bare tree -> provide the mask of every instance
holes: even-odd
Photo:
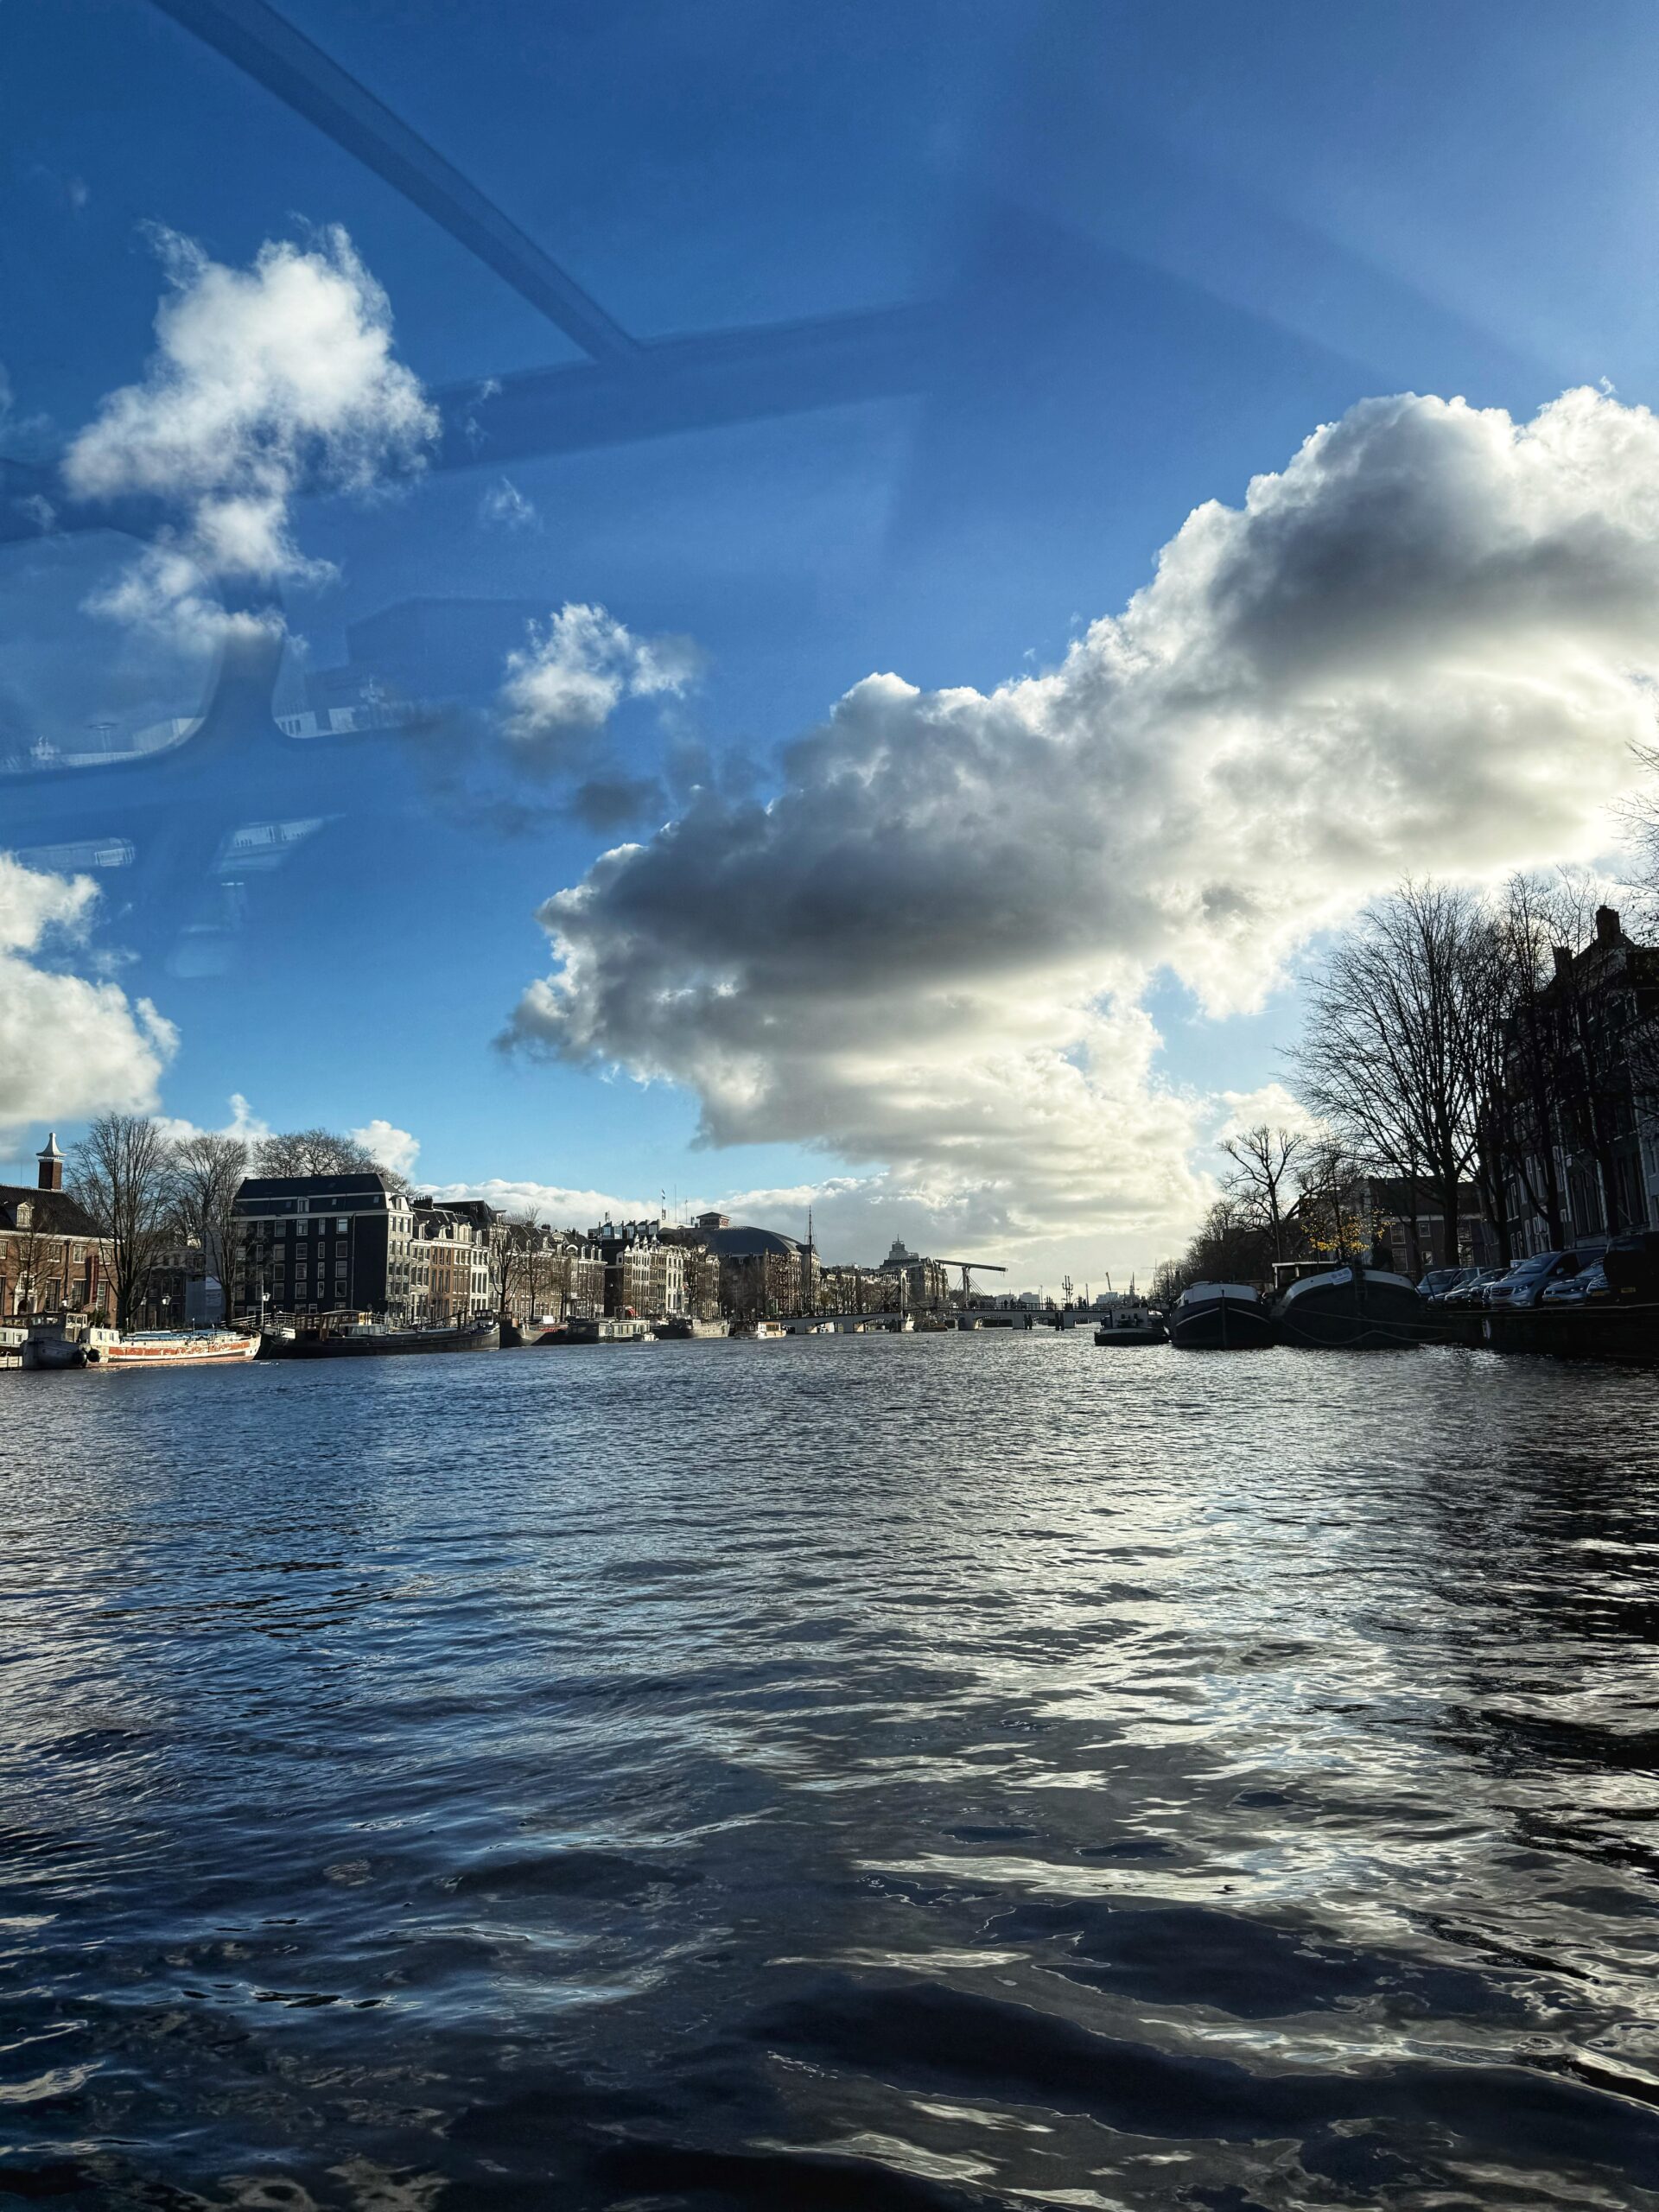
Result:
[[[14,1311],[19,1315],[41,1313],[47,1310],[41,1301],[41,1293],[48,1286],[48,1267],[56,1240],[48,1233],[44,1208],[39,1198],[27,1197],[16,1203],[14,1214],[16,1225],[8,1240],[10,1255],[16,1270],[13,1294]],[[4,1290],[4,1268],[0,1266],[0,1294]]]
[[[224,1316],[230,1319],[238,1224],[236,1211],[237,1194],[249,1171],[249,1148],[239,1138],[205,1132],[175,1143],[170,1154],[175,1213],[188,1241],[200,1249],[204,1274],[216,1277],[224,1293]]]
[[[1452,887],[1408,882],[1375,906],[1332,950],[1311,982],[1309,1020],[1295,1056],[1302,1096],[1332,1125],[1358,1159],[1428,1191],[1439,1204],[1446,1230],[1446,1258],[1455,1262],[1461,1192],[1479,1154],[1482,1052],[1471,1047],[1471,1031],[1493,1016],[1481,970],[1487,918],[1471,896]]]
[[[1354,1154],[1336,1137],[1323,1137],[1310,1141],[1298,1164],[1295,1216],[1299,1241],[1306,1253],[1313,1259],[1336,1264],[1367,1257],[1373,1238],[1353,1201],[1361,1170]]]
[[[256,1153],[257,1173],[263,1176],[301,1176],[371,1172],[380,1173],[394,1187],[407,1188],[406,1178],[385,1167],[353,1139],[320,1127],[273,1134],[258,1143]]]
[[[117,1327],[125,1332],[141,1308],[152,1268],[168,1242],[173,1223],[169,1149],[157,1125],[145,1116],[111,1114],[96,1120],[73,1154],[70,1189],[108,1243],[110,1275],[115,1293]]]
[[[1165,1262],[1159,1281],[1160,1294],[1170,1300],[1189,1283],[1204,1281],[1254,1281],[1265,1278],[1270,1265],[1264,1231],[1259,1221],[1235,1198],[1224,1195],[1211,1205],[1198,1230],[1179,1262]]]
[[[1221,1147],[1234,1165],[1226,1182],[1230,1194],[1266,1236],[1274,1262],[1285,1260],[1287,1228],[1294,1207],[1295,1171],[1310,1147],[1306,1134],[1268,1126],[1264,1122],[1224,1141]]]
[[[546,1262],[545,1247],[547,1232],[537,1224],[532,1211],[527,1211],[519,1215],[508,1217],[497,1224],[497,1254],[499,1311],[504,1318],[533,1317],[537,1311],[537,1292]]]

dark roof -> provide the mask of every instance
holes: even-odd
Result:
[[[391,1189],[388,1178],[378,1172],[354,1172],[332,1174],[250,1178],[242,1182],[238,1195],[241,1198],[296,1197],[328,1193],[348,1194]]]
[[[734,1226],[723,1229],[711,1229],[702,1232],[702,1240],[711,1252],[721,1257],[741,1257],[767,1254],[794,1255],[801,1249],[797,1241],[778,1232],[751,1226]]]
[[[0,1220],[9,1230],[17,1227],[16,1209],[21,1201],[32,1201],[36,1209],[34,1226],[50,1234],[86,1238],[97,1237],[100,1232],[79,1201],[67,1192],[46,1192],[31,1185],[0,1185]]]

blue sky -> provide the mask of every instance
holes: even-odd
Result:
[[[1619,5],[1579,21],[1541,5],[1240,10],[1235,6],[493,6],[388,0],[346,11],[305,0],[287,16],[463,172],[641,340],[943,302],[907,393],[497,463],[483,399],[478,467],[403,472],[391,490],[293,499],[293,537],[333,577],[283,588],[284,616],[314,671],[346,661],[347,626],[413,597],[603,606],[634,639],[695,639],[700,672],[680,689],[621,697],[575,772],[502,746],[498,692],[475,673],[448,717],[353,781],[340,811],[322,753],[306,761],[294,812],[334,818],[226,903],[190,843],[96,874],[100,897],[40,959],[149,1001],[177,1036],[159,1084],[167,1114],[217,1125],[235,1091],[269,1124],[390,1122],[419,1137],[421,1176],[615,1195],[773,1192],[779,1221],[811,1189],[846,1254],[973,1226],[1052,1270],[1150,1258],[1176,1231],[1196,1185],[1080,1209],[1036,1195],[978,1209],[849,1099],[845,1069],[801,1082],[770,1116],[709,1106],[721,1079],[624,1025],[531,1057],[494,1045],[550,952],[535,912],[620,836],[646,840],[700,788],[764,802],[789,779],[779,754],[872,671],[979,692],[1058,665],[1086,624],[1121,611],[1192,510],[1286,467],[1310,433],[1377,393],[1453,394],[1524,421],[1567,386],[1607,380],[1629,406],[1652,397],[1655,17]],[[136,0],[27,0],[8,11],[3,346],[13,410],[0,449],[50,467],[114,391],[143,378],[165,281],[152,230],[164,226],[226,270],[338,225],[391,306],[395,356],[427,393],[582,359],[574,344],[397,193],[160,10]],[[133,557],[124,540],[54,549],[50,534],[8,548],[11,723],[71,752],[77,730],[128,711],[92,696],[120,642],[88,593]],[[1097,988],[1145,1008],[1158,1033],[1145,1081],[1186,1101],[1177,1126],[1196,1096],[1265,1084],[1297,1020],[1280,930],[1247,983],[1206,995],[1156,957],[1131,984],[1103,902]],[[0,845],[22,852],[119,829],[94,771],[0,783]],[[613,822],[573,796],[583,779],[655,786]],[[202,664],[157,644],[160,688],[193,712]],[[905,933],[914,850],[867,895]],[[17,1154],[41,1141],[40,1087],[7,1132]],[[1057,906],[1089,899],[1087,879],[1056,869]],[[237,827],[235,758],[213,800]],[[699,1148],[699,1121],[737,1142]]]

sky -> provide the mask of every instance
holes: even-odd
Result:
[[[16,1163],[111,1107],[197,1127],[350,1128],[427,1186],[531,1205],[558,1223],[711,1204],[872,1262],[891,1243],[1007,1263],[1020,1283],[1126,1275],[1181,1246],[1209,1198],[1226,1128],[1283,1113],[1310,950],[1408,872],[1485,881],[1516,867],[1609,857],[1651,715],[1659,506],[1652,12],[1615,3],[1581,23],[1543,6],[944,5],[499,5],[460,20],[441,0],[287,1],[285,20],[429,144],[598,307],[602,360],[390,182],[151,0],[16,0],[8,12],[0,364],[0,1157]]]

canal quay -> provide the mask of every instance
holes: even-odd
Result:
[[[648,1355],[251,1364],[125,1385],[22,1377],[1,1478],[8,2044],[0,2190],[67,2205],[1192,2207],[1659,2204],[1655,1561],[1659,1556],[1659,1376],[1448,1347],[1195,1360],[1167,1347],[1108,1355],[1080,1331],[663,1343]]]

